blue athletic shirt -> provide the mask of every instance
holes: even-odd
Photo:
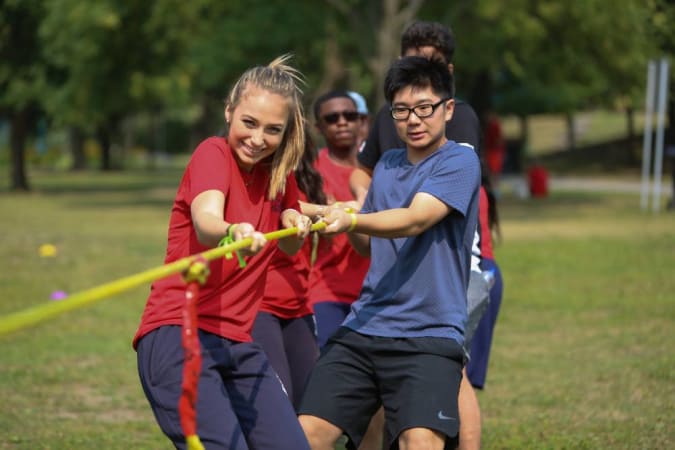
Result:
[[[480,166],[476,153],[469,147],[450,141],[423,160],[414,165],[408,161],[405,148],[385,152],[375,168],[371,186],[361,212],[366,213],[395,208],[408,207],[419,191],[435,196],[453,209],[448,215],[420,235],[395,239],[371,237],[371,264],[358,299],[342,325],[363,334],[386,337],[431,337],[452,338],[462,345],[467,312],[467,288],[469,276],[472,244],[477,223],[480,179]]]

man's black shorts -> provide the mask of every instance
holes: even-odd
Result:
[[[429,337],[417,338],[392,338],[364,335],[346,328],[341,328],[327,345],[312,374],[298,413],[312,415],[325,419],[343,430],[350,440],[350,444],[358,447],[373,415],[382,404],[385,410],[386,433],[393,448],[398,448],[397,442],[399,434],[405,429],[421,427],[438,431],[448,436],[446,448],[454,448],[459,430],[459,420],[457,400],[462,368],[464,363],[464,353],[462,348],[455,340]]]

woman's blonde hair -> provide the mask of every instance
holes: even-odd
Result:
[[[303,108],[301,99],[302,95],[300,84],[304,83],[302,74],[296,69],[286,63],[292,57],[288,53],[275,59],[266,66],[257,66],[247,70],[239,79],[232,88],[226,101],[227,108],[232,112],[239,103],[245,90],[251,85],[279,95],[289,100],[289,117],[282,141],[272,156],[271,175],[268,197],[273,200],[277,195],[285,192],[285,182],[289,174],[295,170],[301,159],[304,149],[305,137]]]

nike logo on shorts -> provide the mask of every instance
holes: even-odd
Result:
[[[443,420],[456,420],[456,419],[452,417],[446,416],[443,414],[442,410],[439,410],[437,415],[438,419]]]

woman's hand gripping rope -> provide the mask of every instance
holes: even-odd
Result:
[[[186,438],[188,450],[205,450],[197,433],[196,410],[199,377],[201,370],[201,353],[198,328],[197,304],[199,296],[199,286],[205,284],[209,274],[208,261],[201,257],[197,257],[183,274],[183,279],[187,283],[186,294],[186,299],[182,313],[183,318],[182,343],[185,352],[181,396],[179,402],[179,412],[181,427]],[[267,237],[261,233],[256,231],[250,223],[240,223],[228,225],[226,235],[218,245],[222,247],[232,246],[235,242],[244,240],[252,242],[249,248],[235,251],[240,267],[244,268],[246,264],[242,254],[251,255],[256,253],[267,243]],[[298,238],[303,239],[309,234],[312,224],[310,218],[292,210],[286,210],[282,215],[282,222],[288,235],[296,234]],[[224,257],[231,260],[233,252],[226,252]]]
[[[329,236],[345,232],[352,232],[355,228],[357,224],[357,218],[356,211],[352,205],[340,204],[338,202],[326,212],[324,219],[326,226],[322,233]]]

